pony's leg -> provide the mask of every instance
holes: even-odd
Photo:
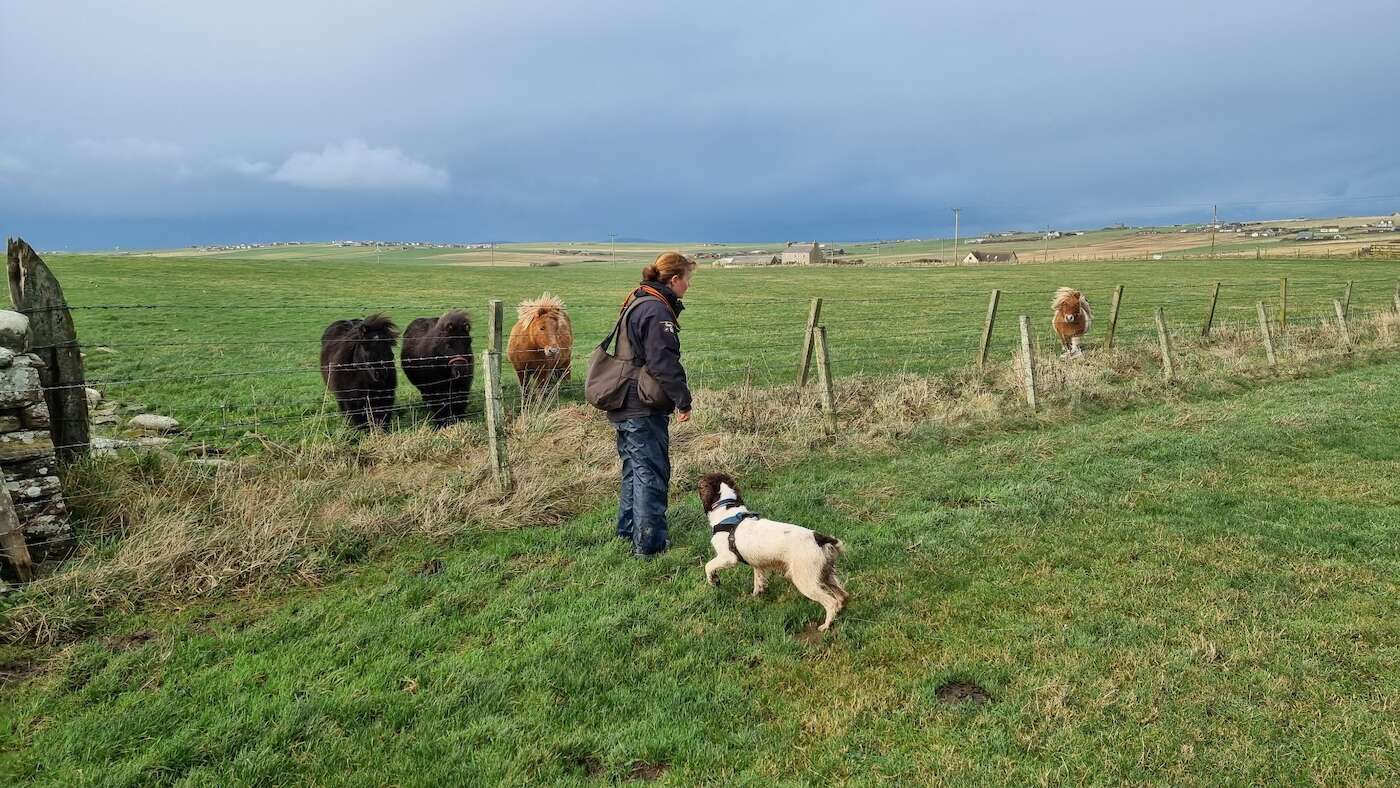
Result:
[[[424,403],[428,412],[428,416],[435,428],[440,428],[444,426],[444,418],[445,404],[440,393],[424,394]]]
[[[371,414],[376,428],[382,431],[387,431],[394,407],[394,398],[392,393],[387,395],[381,394],[375,397],[371,405]]]
[[[1075,336],[1071,338],[1071,355],[1076,356],[1082,355],[1080,344],[1081,344],[1081,336]]]
[[[465,417],[467,409],[469,392],[464,388],[459,388],[458,382],[454,381],[449,396],[449,400],[447,404],[447,413],[450,423],[456,423]]]

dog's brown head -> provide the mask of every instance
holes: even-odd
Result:
[[[732,492],[732,496],[736,504],[743,505],[743,501],[740,495],[736,482],[729,475],[722,473],[712,473],[706,475],[699,480],[698,491],[703,510],[707,513],[714,508],[716,503],[723,499]],[[722,491],[722,486],[728,486],[728,491]]]

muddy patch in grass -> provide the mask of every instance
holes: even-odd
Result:
[[[819,623],[816,621],[811,621],[801,631],[794,635],[795,639],[807,645],[816,645],[822,642],[823,637],[826,633],[819,630]]]
[[[32,676],[39,674],[42,670],[40,664],[31,660],[18,659],[6,662],[0,662],[0,686],[20,683]]]
[[[939,701],[950,705],[965,704],[981,705],[989,703],[992,699],[989,692],[976,683],[968,681],[950,681],[938,686],[935,695]]]
[[[124,652],[138,647],[153,639],[155,635],[152,631],[144,629],[110,639],[105,643],[108,649],[115,652]]]
[[[604,764],[598,757],[591,755],[585,756],[576,756],[573,760],[573,764],[576,770],[581,772],[590,778],[598,778],[604,775],[606,770]]]
[[[638,781],[652,781],[657,780],[664,776],[669,768],[667,764],[662,763],[638,762],[632,765],[628,773],[628,779]]]
[[[435,558],[427,561],[422,564],[417,573],[419,576],[431,576],[441,573],[445,568],[445,564],[441,559]]]

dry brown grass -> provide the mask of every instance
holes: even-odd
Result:
[[[491,480],[484,429],[478,424],[366,437],[358,442],[323,434],[212,469],[159,453],[93,461],[80,468],[68,485],[81,516],[84,548],[62,570],[29,586],[0,617],[0,641],[52,643],[80,632],[105,610],[129,609],[158,600],[206,596],[266,583],[315,584],[327,569],[408,535],[436,539],[482,531],[553,525],[606,502],[617,483],[613,434],[604,417],[587,407],[542,401],[525,408],[508,426],[514,489],[502,493]],[[841,379],[836,387],[840,429],[830,430],[814,391],[748,387],[697,392],[694,422],[673,428],[674,492],[685,496],[701,473],[722,470],[741,475],[818,454],[886,451],[918,430],[957,431],[1033,422],[1024,404],[1017,364],[1005,363],[928,378],[905,374]],[[1293,327],[1279,342],[1282,367],[1275,373],[1263,366],[1256,329],[1222,326],[1210,341],[1177,337],[1178,384],[1163,383],[1156,343],[1144,343],[1068,361],[1045,354],[1037,362],[1042,409],[1034,421],[1063,420],[1083,411],[1229,390],[1276,375],[1297,376],[1336,366],[1343,358],[1335,325]],[[1392,350],[1400,336],[1400,317],[1389,314],[1354,321],[1352,359]]]

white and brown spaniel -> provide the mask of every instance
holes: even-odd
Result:
[[[698,492],[712,530],[711,543],[717,555],[705,565],[706,579],[713,585],[718,585],[717,572],[741,563],[749,564],[754,570],[753,595],[759,595],[766,589],[766,572],[783,573],[802,594],[825,608],[825,620],[817,629],[826,631],[847,602],[848,594],[834,570],[835,559],[845,551],[840,540],[797,525],[771,520],[745,507],[734,479],[725,474],[713,473],[703,477],[699,483]]]

